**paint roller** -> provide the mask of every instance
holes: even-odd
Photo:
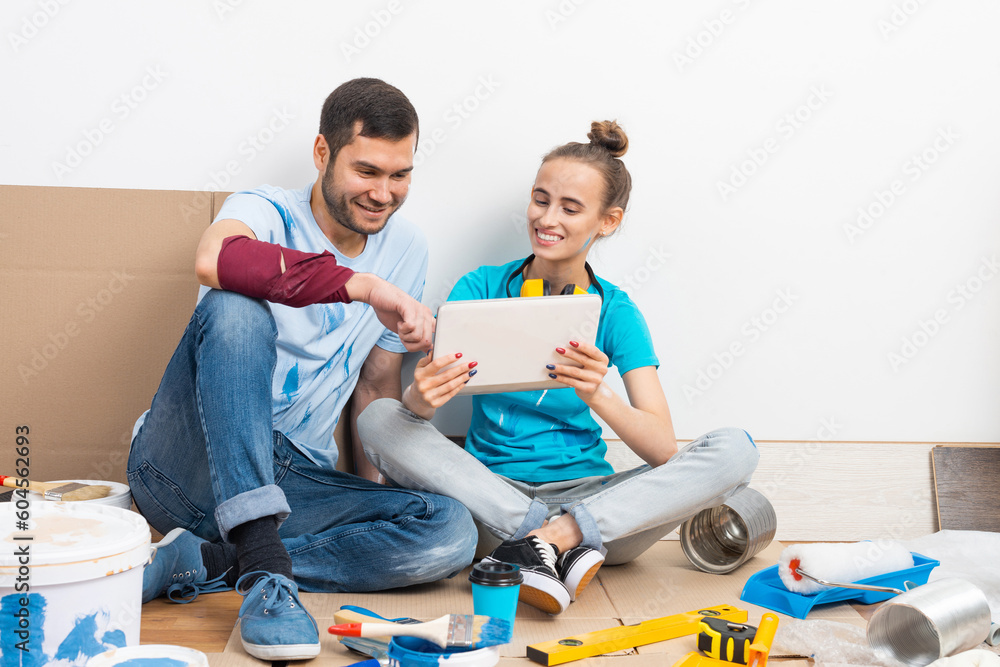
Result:
[[[853,543],[816,543],[791,545],[782,551],[778,565],[778,574],[785,587],[792,592],[809,595],[825,590],[830,586],[901,593],[898,589],[862,585],[854,586],[853,582],[896,571],[914,567],[912,553],[896,543],[885,548],[872,542]]]

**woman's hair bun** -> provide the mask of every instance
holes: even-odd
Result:
[[[616,121],[604,120],[606,121],[594,121],[591,125],[591,130],[587,135],[592,144],[600,146],[608,150],[614,158],[621,158],[627,151],[628,147],[628,139],[624,130],[620,127]]]

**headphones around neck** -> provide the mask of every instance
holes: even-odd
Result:
[[[524,280],[519,296],[526,297],[546,296],[550,295],[550,286],[547,280],[541,279]],[[509,277],[505,287],[507,297],[512,297],[511,284],[517,276],[521,275],[527,266],[534,260],[535,256],[531,253]],[[584,264],[591,283],[595,288],[603,301],[604,292],[588,262]],[[559,294],[565,295],[580,294],[588,294],[586,290],[574,284],[567,284]]]

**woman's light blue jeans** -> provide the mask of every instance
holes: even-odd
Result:
[[[380,590],[439,580],[456,573],[472,562],[477,530],[467,509],[451,498],[423,492],[391,488],[315,464],[272,427],[272,375],[275,364],[277,329],[267,303],[232,292],[211,290],[198,305],[168,366],[145,421],[133,441],[127,471],[132,495],[141,513],[161,534],[180,526],[209,541],[224,540],[232,528],[253,519],[274,515],[281,523],[279,533],[292,559],[294,577],[302,590],[313,592],[358,592]]]
[[[611,475],[547,483],[524,483],[498,475],[443,435],[429,422],[415,415],[393,399],[379,399],[368,406],[357,422],[367,458],[391,481],[401,487],[444,494],[461,501],[494,540],[493,544],[478,548],[481,554],[505,540],[522,538],[548,519],[568,511],[582,530],[584,546],[608,549],[606,564],[617,564],[631,561],[680,524],[703,509],[723,504],[729,497],[747,486],[760,458],[755,444],[746,432],[732,427],[713,431],[688,444],[663,465],[653,468],[647,465]]]

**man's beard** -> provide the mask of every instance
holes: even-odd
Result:
[[[353,207],[344,195],[338,193],[333,182],[332,162],[326,169],[321,185],[322,194],[328,211],[335,221],[344,227],[356,233],[366,235],[376,234],[382,231],[386,225],[389,218],[402,205],[402,200],[397,200],[394,196],[387,207],[387,214],[381,225],[376,228],[370,226],[364,226],[365,221],[360,221],[355,218]]]

